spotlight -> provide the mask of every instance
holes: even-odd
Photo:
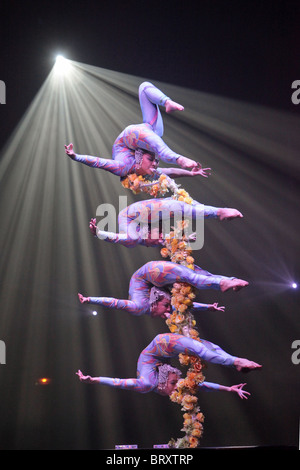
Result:
[[[92,313],[93,316],[97,316],[97,311],[94,310]]]
[[[295,289],[298,287],[297,283],[293,282],[291,285],[292,288]]]
[[[65,75],[69,72],[71,68],[71,64],[69,60],[65,58],[61,55],[58,55],[56,58],[54,69],[56,74],[61,75]]]

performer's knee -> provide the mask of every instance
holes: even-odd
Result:
[[[139,87],[139,93],[143,92],[146,87],[153,86],[153,84],[147,81],[143,82],[142,82]]]

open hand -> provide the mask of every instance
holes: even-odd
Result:
[[[65,151],[68,156],[73,159],[75,158],[75,153],[73,149],[73,145],[71,142],[69,145],[65,145]]]

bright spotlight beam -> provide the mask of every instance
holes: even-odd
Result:
[[[71,65],[70,61],[61,55],[58,55],[56,58],[54,69],[54,70],[57,75],[65,75],[70,72],[71,66]]]

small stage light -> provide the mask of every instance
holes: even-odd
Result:
[[[292,286],[292,288],[296,289],[298,287],[297,283],[293,282],[291,286]]]
[[[52,380],[46,377],[44,377],[37,379],[37,380],[36,384],[39,385],[49,385],[51,381]]]
[[[93,316],[96,316],[98,314],[97,311],[94,310],[92,313]]]

